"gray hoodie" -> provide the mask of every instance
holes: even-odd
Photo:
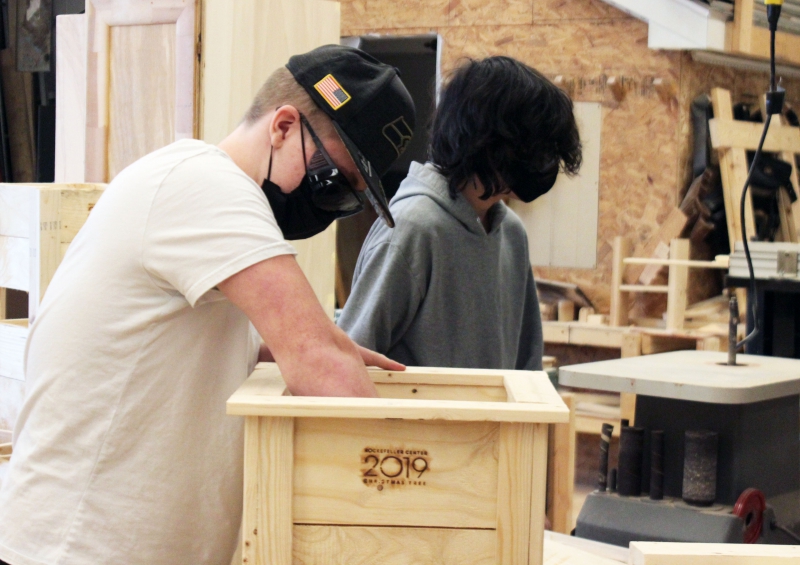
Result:
[[[410,366],[540,370],[543,350],[542,328],[536,289],[529,258],[527,236],[520,219],[501,201],[490,209],[491,230],[487,234],[470,203],[460,193],[454,201],[449,195],[446,179],[429,163],[425,165],[412,162],[409,173],[389,205],[397,226],[390,230],[381,219],[376,221],[369,232],[356,265],[352,292],[337,324],[358,343]]]

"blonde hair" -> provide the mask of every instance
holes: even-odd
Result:
[[[317,134],[321,137],[329,137],[335,133],[330,119],[311,98],[304,88],[296,81],[289,70],[285,67],[281,67],[272,73],[259,90],[244,117],[244,122],[248,125],[252,125],[269,112],[283,105],[292,105],[308,119]]]

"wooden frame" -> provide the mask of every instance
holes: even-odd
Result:
[[[734,21],[726,24],[726,50],[735,53],[768,60],[770,55],[769,48],[770,34],[768,29],[753,25],[754,8],[755,0],[735,0],[734,5]],[[776,34],[776,59],[795,66],[800,65],[800,35],[779,31]]]
[[[730,91],[716,87],[712,92],[712,100],[715,118],[709,121],[712,145],[719,153],[726,212],[728,219],[729,241],[732,250],[736,241],[741,241],[740,201],[743,187],[748,175],[748,169],[746,152],[756,150],[763,130],[763,124],[744,122],[734,120]],[[763,147],[764,152],[779,152],[782,158],[791,164],[793,180],[797,178],[797,170],[794,155],[800,154],[800,128],[783,125],[781,116],[775,116],[772,122]],[[795,240],[800,229],[800,202],[788,203],[788,197],[781,200],[781,230],[783,237],[790,241]],[[752,201],[748,192],[745,210],[748,238],[755,234],[752,206]]]
[[[627,293],[640,292],[667,293],[666,331],[670,332],[683,331],[687,304],[688,268],[705,268],[728,269],[728,263],[724,261],[690,261],[690,242],[686,239],[675,239],[670,241],[669,259],[629,257],[631,246],[627,239],[618,235],[614,240],[613,253],[611,311],[610,319],[612,326],[627,326],[629,322],[628,312],[629,304]],[[663,286],[623,284],[625,277],[624,269],[626,265],[666,265],[669,269],[668,284]]]
[[[122,168],[150,151],[175,140],[194,137],[196,133],[196,114],[195,109],[196,87],[197,15],[196,0],[88,0],[86,4],[88,61],[86,68],[86,151],[85,180],[93,182],[108,182]],[[111,47],[114,28],[133,26],[155,26],[161,24],[175,24],[174,45],[174,103],[171,116],[172,136],[165,132],[155,132],[145,126],[139,130],[127,132],[131,138],[141,135],[152,138],[142,140],[141,146],[134,147],[120,155],[115,155],[114,142],[110,135],[111,119],[121,119],[125,112],[113,112],[111,95],[115,68]],[[137,116],[134,108],[129,108],[134,122]],[[148,108],[158,113],[162,108]],[[148,97],[142,96],[143,102],[149,102]],[[122,83],[119,90],[126,90]],[[136,96],[137,92],[131,92],[131,97]]]
[[[248,564],[318,564],[369,562],[432,562],[463,565],[486,563],[541,565],[549,423],[568,423],[570,413],[543,372],[409,368],[405,373],[369,370],[382,399],[290,397],[275,364],[262,364],[228,402],[228,413],[245,416],[245,471],[242,562]]]
[[[70,243],[84,223],[103,191],[105,185],[89,184],[0,184],[0,288],[9,288],[29,292],[28,310],[30,322],[34,319],[43,296]],[[0,325],[0,376],[24,381],[23,368],[23,354],[28,331],[28,320],[4,320]]]

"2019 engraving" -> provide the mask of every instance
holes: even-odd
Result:
[[[376,486],[380,492],[387,486],[426,486],[427,482],[421,478],[430,470],[430,457],[427,450],[396,448],[380,448],[367,446],[361,454],[362,474],[362,482],[368,486]]]

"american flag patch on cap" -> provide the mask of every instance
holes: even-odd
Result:
[[[352,99],[350,96],[341,86],[331,73],[314,85],[315,88],[334,110],[338,110],[342,106]]]

